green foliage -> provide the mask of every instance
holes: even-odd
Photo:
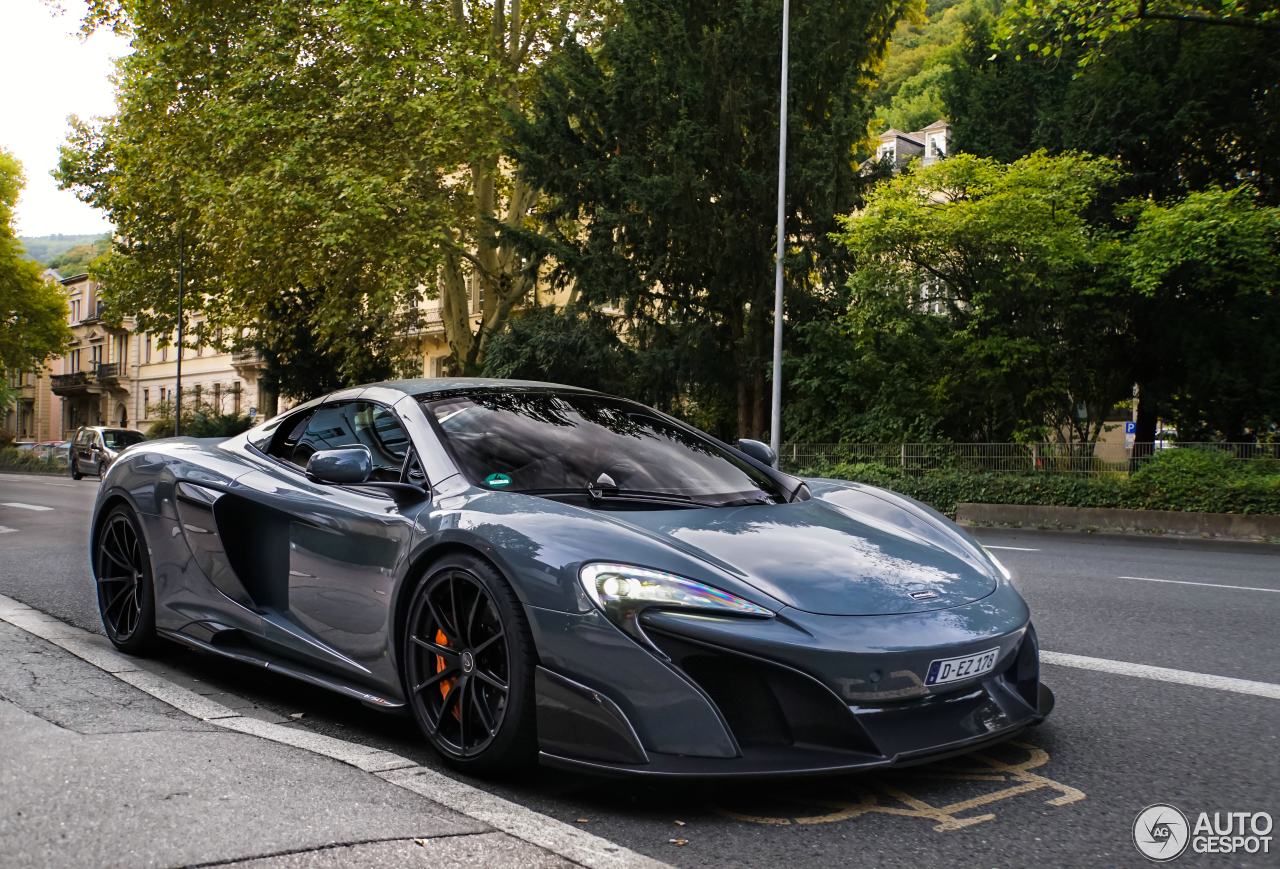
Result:
[[[93,263],[109,251],[111,245],[110,239],[103,237],[88,243],[75,245],[49,258],[45,265],[57,271],[64,277],[68,277],[89,272]]]
[[[247,415],[222,412],[207,403],[191,404],[184,400],[182,436],[202,438],[223,438],[242,433],[252,427],[253,423]],[[157,416],[149,426],[146,433],[148,438],[162,438],[175,436],[175,422],[172,403],[166,402],[151,410]]]
[[[185,250],[188,312],[230,335],[253,333],[282,383],[316,355],[327,357],[314,368],[355,383],[372,371],[393,372],[417,349],[411,340],[424,290],[441,293],[446,334],[461,368],[478,365],[486,341],[531,286],[530,264],[497,239],[500,224],[525,221],[534,192],[511,182],[499,165],[506,113],[522,104],[529,77],[571,19],[588,29],[594,15],[581,2],[469,3],[372,3],[362,0],[191,3],[176,5],[160,0],[94,0],[86,26],[126,30],[134,50],[119,61],[118,113],[97,124],[74,121],[58,172],[62,184],[110,215],[117,233],[114,251],[103,266],[106,304],[117,315],[137,315],[140,329],[167,333],[176,327],[175,287],[180,244]],[[476,283],[485,290],[479,329],[470,314],[469,296]],[[307,384],[303,394],[320,391],[319,381]]]
[[[716,432],[758,436],[767,428],[765,375],[770,358],[781,4],[778,0],[637,0],[625,3],[594,49],[572,38],[547,66],[527,120],[516,127],[514,151],[524,177],[548,196],[537,212],[541,234],[524,238],[529,248],[553,258],[559,281],[572,285],[584,303],[619,309],[618,322],[656,382],[709,419]],[[844,260],[828,239],[836,215],[856,205],[861,180],[855,173],[851,150],[866,134],[868,81],[901,8],[888,0],[821,0],[792,9],[788,201],[788,297],[790,318],[814,317],[825,301],[817,288],[843,284]]]
[[[0,148],[0,372],[22,372],[38,370],[49,356],[60,352],[70,339],[66,302],[59,287],[44,281],[39,265],[26,257],[14,231],[14,209],[24,181],[21,164],[8,152]],[[8,403],[7,393],[0,396],[0,407]]]
[[[947,114],[943,90],[951,74],[952,61],[964,34],[964,21],[979,12],[993,9],[998,0],[933,0],[921,15],[912,15],[899,22],[890,42],[872,99],[877,112],[871,133],[876,134],[888,127],[906,131],[918,130]]]
[[[1241,187],[1231,190],[1210,189],[1162,204],[1142,200],[1127,207],[1135,226],[1126,248],[1126,271],[1139,296],[1136,304],[1146,345],[1159,348],[1157,355],[1141,360],[1140,379],[1152,393],[1166,398],[1167,413],[1184,439],[1248,440],[1246,432],[1264,432],[1280,423],[1280,243],[1280,207],[1259,205],[1251,188]]]
[[[807,469],[801,474],[849,480],[890,489],[920,500],[953,517],[958,503],[976,503],[1165,510],[1228,513],[1280,514],[1280,469],[1274,461],[1237,459],[1214,450],[1172,449],[1159,452],[1131,477],[1074,475],[1046,473],[1001,474],[954,470],[913,472],[881,464],[845,463]]]
[[[997,34],[1008,21],[990,14],[974,14],[966,22],[962,48],[952,57],[950,78],[941,89],[953,130],[953,148],[1009,162],[1036,149],[1083,151],[1117,158],[1130,176],[1124,191],[1133,196],[1175,197],[1214,185],[1229,187],[1248,180],[1270,203],[1280,202],[1280,151],[1273,147],[1280,130],[1280,110],[1273,85],[1280,80],[1280,52],[1275,51],[1276,32],[1155,22],[1116,34],[1084,69],[1075,65],[1087,49],[1068,41],[1060,58],[1031,51],[1032,37],[1021,33],[1001,42]]]
[[[47,458],[38,456],[29,450],[19,450],[14,448],[0,447],[0,470],[24,473],[31,473],[65,475],[67,471],[66,465],[55,462],[52,457]]]
[[[636,397],[637,376],[635,351],[619,338],[608,316],[589,309],[539,307],[526,310],[512,320],[507,330],[493,339],[484,362],[484,374],[489,377],[543,380]]]
[[[1273,35],[1280,31],[1280,8],[1267,0],[1021,0],[1012,6],[1002,28],[1005,39],[1025,40],[1027,52],[1046,58],[1057,58],[1072,52],[1081,66],[1086,66],[1104,55],[1115,39],[1155,24],[1172,21],[1185,28],[1220,29],[1230,32],[1249,31]]]
[[[1126,286],[1119,278],[1115,241],[1092,216],[1122,177],[1113,161],[1081,155],[1048,156],[1039,152],[1010,164],[964,155],[901,173],[870,193],[865,208],[846,219],[841,237],[859,266],[850,283],[853,301],[838,323],[808,325],[802,355],[793,361],[796,426],[787,437],[815,440],[924,438],[932,435],[957,440],[990,441],[1041,439],[1049,428],[1071,430],[1080,441],[1096,439],[1105,415],[1131,388],[1124,375]]]
[[[27,257],[47,266],[54,259],[62,255],[70,249],[84,245],[92,245],[104,241],[109,241],[109,234],[54,234],[43,236],[23,236],[18,239]]]

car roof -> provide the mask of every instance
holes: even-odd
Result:
[[[396,390],[412,396],[426,396],[436,393],[444,393],[478,389],[549,389],[592,394],[592,390],[555,383],[512,379],[465,377],[450,377],[448,378],[416,378],[388,381],[369,385]]]
[[[100,432],[124,432],[140,434],[143,433],[137,430],[113,426],[93,425],[95,426],[81,426],[82,429]]]

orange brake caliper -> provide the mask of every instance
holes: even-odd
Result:
[[[442,698],[447,697],[457,677],[442,679],[439,684]],[[435,641],[438,645],[449,647],[448,639],[441,629],[438,628],[435,637]],[[436,673],[441,673],[446,669],[447,665],[444,656],[436,655]],[[460,719],[460,705],[455,704],[453,714],[456,719]]]

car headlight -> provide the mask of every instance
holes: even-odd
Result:
[[[738,596],[702,583],[664,572],[630,565],[611,563],[590,563],[581,568],[579,578],[587,595],[611,621],[633,636],[644,639],[638,625],[637,615],[648,607],[702,612],[710,615],[731,615],[751,617],[773,617],[773,612]]]

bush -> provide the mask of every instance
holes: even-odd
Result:
[[[66,475],[66,464],[58,464],[53,461],[44,459],[27,450],[19,450],[15,448],[1,448],[0,453],[0,470],[27,473],[36,473]]]
[[[1241,460],[1217,451],[1179,449],[1160,452],[1129,478],[1042,473],[1008,474],[952,470],[909,471],[878,463],[841,463],[807,469],[801,474],[851,480],[892,490],[924,502],[954,518],[957,503],[977,503],[1168,510],[1225,513],[1280,514],[1280,464],[1272,460]]]
[[[253,424],[249,417],[243,415],[220,413],[209,406],[202,404],[194,410],[183,409],[183,436],[200,438],[230,437],[248,430]],[[149,439],[173,437],[175,433],[175,422],[170,408],[160,408],[162,415],[155,421],[149,425],[146,434]]]

